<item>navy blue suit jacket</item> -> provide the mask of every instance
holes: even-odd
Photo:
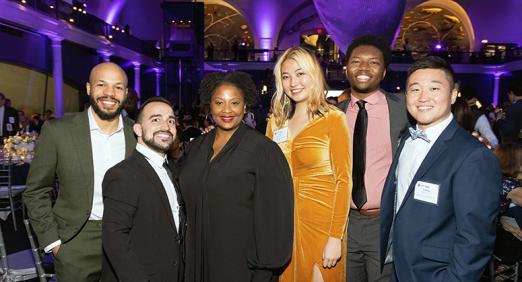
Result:
[[[381,200],[381,226],[380,235],[381,266],[384,262],[391,228],[393,228],[392,241],[395,276],[400,281],[416,281],[420,282],[431,281],[479,281],[481,274],[491,257],[496,234],[496,217],[498,213],[501,189],[501,174],[498,162],[493,153],[466,131],[453,119],[434,144],[419,168],[394,219],[394,204],[397,181],[395,173],[405,140],[410,136],[407,132],[403,135],[386,181]],[[414,189],[418,180],[439,185],[438,201],[436,205],[414,199]]]

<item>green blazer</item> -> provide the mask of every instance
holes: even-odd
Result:
[[[26,184],[27,188],[23,194],[24,201],[27,207],[30,221],[38,238],[39,244],[43,248],[60,239],[63,244],[76,235],[90,216],[94,189],[94,176],[89,121],[87,111],[70,116],[45,122],[42,128],[35,152],[34,158],[31,164]],[[124,128],[126,158],[135,150],[136,140],[132,129],[133,121],[127,118],[123,118]],[[55,174],[58,178],[59,186],[58,197],[53,207],[48,193],[53,189]]]

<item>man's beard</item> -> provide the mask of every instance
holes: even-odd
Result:
[[[143,142],[151,149],[155,151],[160,153],[164,153],[168,151],[174,141],[174,137],[170,132],[166,131],[158,131],[154,133],[153,134],[151,138],[146,138],[145,131],[144,133],[142,129]],[[170,142],[166,145],[161,144],[154,141],[154,137],[157,133],[161,133],[161,132],[170,134],[172,138],[171,137],[171,142]]]
[[[118,107],[114,112],[109,113],[105,112],[98,106],[97,102],[93,97],[92,95],[89,95],[89,100],[92,107],[95,113],[103,120],[112,120],[121,114],[125,104],[125,98],[122,102],[121,100]],[[104,97],[100,97],[98,98],[102,98]]]
[[[368,94],[373,92],[379,89],[379,87],[375,88],[372,88],[372,86],[368,86],[364,88],[361,88],[359,87],[354,83],[349,85],[351,86],[351,87],[355,92],[363,94]]]

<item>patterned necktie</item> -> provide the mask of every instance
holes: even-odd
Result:
[[[418,138],[423,140],[427,142],[428,143],[430,143],[430,141],[427,136],[425,132],[419,129],[420,130],[417,130],[411,127],[409,127],[409,132],[412,139],[414,140]]]
[[[352,198],[354,203],[359,210],[360,210],[367,201],[364,176],[365,176],[366,152],[366,140],[368,120],[368,116],[365,107],[366,101],[362,100],[355,102],[359,108],[354,129],[353,144],[353,168],[352,175],[353,181]]]

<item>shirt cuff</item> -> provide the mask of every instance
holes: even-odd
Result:
[[[50,244],[46,247],[44,248],[44,252],[46,253],[50,253],[54,247],[61,245],[61,240],[58,240]]]

